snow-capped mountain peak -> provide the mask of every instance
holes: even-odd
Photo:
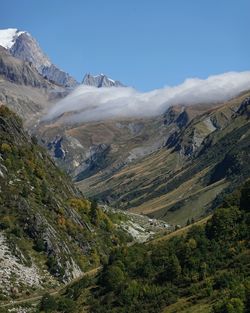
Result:
[[[67,73],[61,70],[56,66],[52,63],[48,57],[41,48],[36,40],[29,33],[25,31],[21,31],[15,28],[9,28],[0,30],[0,45],[7,49],[10,53],[13,56],[24,61],[32,63],[37,70],[41,75],[49,80],[54,82],[59,85],[72,88],[78,85],[77,81]]]
[[[27,32],[18,30],[19,29],[13,28],[9,28],[7,29],[0,29],[0,45],[7,49],[11,49],[13,45],[14,45],[16,40],[21,34],[25,33],[29,34]]]
[[[83,79],[82,84],[99,88],[104,87],[125,87],[121,82],[113,80],[104,74],[102,73],[98,75],[92,75],[89,73],[85,75]]]

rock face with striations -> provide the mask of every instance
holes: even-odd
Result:
[[[0,46],[0,75],[9,81],[17,84],[35,87],[42,88],[48,88],[51,84],[41,76],[37,71],[32,63],[23,61],[13,57],[6,49]]]
[[[0,45],[7,49],[11,54],[11,55],[24,61],[31,62],[41,75],[45,77],[49,80],[59,85],[66,87],[74,87],[78,84],[76,80],[67,73],[59,69],[51,62],[47,56],[42,50],[37,42],[29,33],[24,31],[20,31],[16,29],[5,29],[0,31]]]
[[[52,102],[65,96],[70,90],[62,86],[53,83],[43,77],[37,70],[35,66],[32,62],[28,62],[12,56],[10,52],[4,47],[0,46],[0,102],[6,105],[20,115],[29,125],[33,125],[44,109]]]

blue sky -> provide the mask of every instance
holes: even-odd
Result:
[[[1,9],[0,16],[0,28],[12,27],[29,31],[38,41],[43,49],[55,64],[75,77],[80,81],[86,72],[96,73],[104,73],[129,85],[144,91],[180,83],[188,77],[196,77],[205,78],[210,75],[231,71],[239,71],[250,70],[250,29],[249,24],[250,0],[244,0],[105,0],[49,0],[38,1],[32,0],[18,0],[6,1],[0,0]]]

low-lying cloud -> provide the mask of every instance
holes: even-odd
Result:
[[[185,80],[182,84],[172,87],[167,87],[143,93],[139,92],[132,88],[128,87],[120,88],[115,87],[107,88],[99,88],[81,85],[65,98],[57,103],[48,113],[45,119],[53,119],[67,112],[72,112],[67,116],[68,122],[79,122],[96,121],[114,118],[137,117],[144,117],[155,116],[165,112],[168,107],[172,105],[186,105],[202,103],[216,103],[228,100],[243,91],[250,89],[250,71],[245,72],[231,72],[219,75],[210,76],[206,79],[193,78]]]

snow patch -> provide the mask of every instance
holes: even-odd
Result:
[[[21,34],[26,33],[23,31],[19,31],[18,29],[14,28],[7,28],[9,29],[4,29],[0,30],[0,45],[7,49],[9,49],[14,45],[16,40]]]

